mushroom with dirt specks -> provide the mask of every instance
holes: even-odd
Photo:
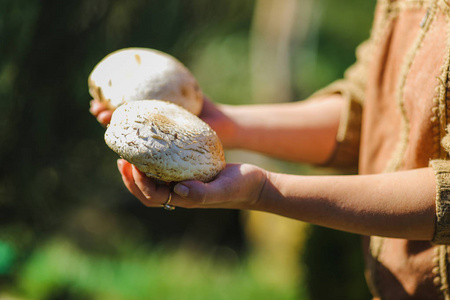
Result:
[[[224,151],[219,139],[211,127],[196,116],[179,106],[166,101],[154,100],[145,100],[129,102],[117,108],[113,115],[109,126],[105,134],[105,140],[108,146],[126,160],[133,164],[148,176],[167,182],[188,180],[192,179],[207,182],[212,180],[225,166]]]
[[[113,110],[124,103],[137,100],[154,99],[166,100],[182,106],[193,114],[198,115],[201,111],[203,103],[203,94],[199,86],[197,81],[188,69],[179,61],[170,55],[153,49],[141,48],[126,48],[111,53],[101,60],[95,67],[91,73],[88,80],[89,89],[91,96],[103,102],[108,108]]]

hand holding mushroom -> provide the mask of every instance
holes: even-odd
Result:
[[[109,125],[105,135],[105,141],[109,147],[148,176],[160,182],[172,183],[187,180],[211,181],[225,166],[223,148],[215,132],[204,122],[196,116],[200,113],[203,103],[203,95],[194,77],[178,60],[166,54],[152,49],[132,48],[117,51],[105,57],[93,70],[88,81],[90,93],[95,98],[91,102],[90,112],[104,125]]]
[[[266,179],[266,171],[252,165],[244,164],[228,164],[211,182],[205,183],[200,181],[192,180],[184,181],[176,184],[172,189],[173,190],[171,204],[177,207],[192,208],[219,208],[242,209],[251,209],[258,200]],[[167,200],[168,195],[171,190],[169,186],[165,185],[160,185],[150,178],[141,172],[134,166],[122,159],[118,161],[118,167],[125,185],[131,193],[141,201],[145,206],[152,207],[161,207]]]
[[[203,94],[195,78],[185,66],[173,57],[165,53],[153,49],[139,48],[126,48],[114,52],[108,55],[97,64],[91,73],[88,80],[89,90],[92,97],[102,103],[105,108],[113,111],[122,104],[138,100],[147,100],[154,99],[170,101],[183,107],[192,113],[198,115],[202,109],[203,99]]]

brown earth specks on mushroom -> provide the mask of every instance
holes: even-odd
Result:
[[[214,131],[204,122],[196,116],[179,106],[169,102],[157,100],[133,101],[122,105],[114,112],[109,126],[105,134],[105,140],[108,146],[126,160],[133,164],[148,176],[167,182],[188,180],[193,179],[207,182],[213,179],[225,166],[224,151],[219,139]]]

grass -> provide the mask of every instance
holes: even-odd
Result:
[[[17,279],[17,285],[12,293],[21,299],[62,299],[54,295],[59,293],[65,295],[63,299],[127,300],[150,299],[168,299],[172,300],[183,299],[214,299],[218,300],[233,299],[286,299],[305,299],[299,295],[298,286],[268,284],[250,268],[248,263],[239,260],[225,255],[220,259],[211,255],[200,254],[185,250],[166,247],[159,247],[155,249],[146,248],[134,251],[129,251],[114,258],[89,254],[82,251],[69,241],[61,239],[57,239],[50,242],[33,253]]]

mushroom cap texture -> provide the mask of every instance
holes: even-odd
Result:
[[[113,114],[110,124],[105,133],[105,141],[109,147],[148,176],[167,182],[189,180],[193,179],[205,182],[211,181],[225,166],[224,152],[220,140],[210,126],[196,116],[179,106],[170,102],[157,100],[145,100],[127,103],[117,108]]]
[[[186,67],[179,61],[171,55],[153,49],[141,48],[125,48],[111,53],[101,60],[94,68],[89,77],[88,82],[89,90],[92,97],[105,103],[109,108],[113,110],[124,103],[137,100],[152,99],[157,99],[170,101],[182,106],[193,114],[198,115],[202,109],[203,101],[203,94],[196,79]]]

